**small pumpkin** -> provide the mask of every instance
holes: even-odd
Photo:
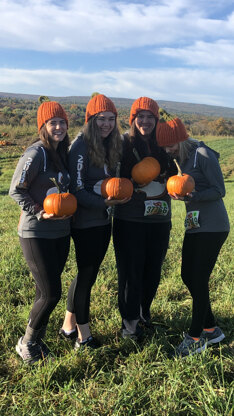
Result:
[[[106,186],[107,182],[112,178],[108,177],[102,181],[101,188],[101,194],[105,199],[108,198],[108,195],[106,191]]]
[[[56,181],[54,178],[50,178],[55,184],[58,190],[58,193],[54,193],[47,196],[44,201],[43,203],[43,207],[46,213],[49,214],[54,214],[56,217],[69,216],[74,214],[77,208],[77,201],[75,197],[75,196],[67,192],[65,193],[61,193]]]
[[[134,181],[140,185],[146,185],[148,184],[157,177],[160,173],[161,168],[159,162],[153,157],[145,157],[140,161],[132,168],[131,175]]]
[[[8,146],[12,144],[8,141],[4,140],[0,140],[0,146]]]
[[[126,178],[122,178],[114,177],[112,178],[108,178],[103,181],[101,187],[101,192],[103,197],[106,198],[110,197],[117,200],[121,200],[127,198],[131,198],[131,197],[133,193],[133,186],[132,182],[128,179]]]
[[[195,182],[192,176],[189,175],[182,172],[178,163],[175,159],[173,159],[176,165],[178,170],[178,174],[170,177],[167,182],[167,187],[168,193],[173,195],[174,193],[178,195],[183,197],[184,196],[188,193],[190,193],[194,190],[195,186]]]

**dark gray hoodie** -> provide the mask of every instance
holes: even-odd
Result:
[[[106,165],[104,167],[100,168],[91,164],[89,158],[87,145],[84,139],[83,133],[80,133],[70,146],[69,155],[69,171],[71,179],[70,192],[76,196],[78,205],[76,213],[72,222],[72,228],[87,228],[105,225],[109,223],[110,220],[107,207],[101,194],[101,184],[103,180],[109,176],[111,176]]]
[[[191,175],[195,181],[195,192],[192,193],[192,200],[188,196],[186,203],[186,208],[187,214],[185,222],[186,231],[189,233],[206,232],[218,232],[229,231],[229,222],[227,213],[222,199],[225,195],[225,187],[222,172],[218,160],[219,154],[207,146],[203,142],[199,142],[198,146],[194,146],[189,157],[181,166],[182,172]]]
[[[63,237],[70,233],[70,219],[64,220],[40,220],[40,212],[43,208],[43,202],[47,194],[56,193],[57,189],[50,178],[55,178],[62,192],[66,192],[68,189],[70,178],[66,169],[61,172],[55,171],[53,165],[49,159],[47,150],[43,146],[42,142],[40,140],[26,149],[25,153],[20,158],[13,176],[10,187],[9,194],[20,206],[22,210],[20,220],[18,227],[18,233],[20,237],[27,238],[46,238],[51,239]]]

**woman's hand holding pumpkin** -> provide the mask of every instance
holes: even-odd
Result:
[[[169,196],[174,200],[188,201],[190,197],[191,199],[192,197],[192,193],[188,193],[184,196],[179,196],[179,195],[175,193],[171,194],[169,192]]]
[[[131,198],[127,198],[127,197],[121,200],[117,200],[113,198],[109,197],[105,199],[105,204],[108,206],[114,206],[119,204],[123,204],[129,202]]]
[[[40,210],[41,219],[44,220],[65,220],[71,217],[71,215],[67,216],[65,215],[60,217],[53,215],[55,214],[50,214],[46,213],[43,209],[41,212]]]

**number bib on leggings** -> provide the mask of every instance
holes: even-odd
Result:
[[[201,227],[200,226],[199,221],[199,211],[189,211],[191,212],[187,212],[184,225],[185,225],[185,229],[188,230]]]
[[[144,216],[153,215],[160,215],[165,216],[168,214],[169,210],[169,208],[167,202],[159,200],[148,200],[144,202],[145,205],[145,209]]]

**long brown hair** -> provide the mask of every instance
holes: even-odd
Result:
[[[101,136],[100,130],[96,122],[96,116],[92,116],[88,121],[83,130],[85,140],[88,146],[88,154],[90,159],[90,163],[98,167],[103,167],[105,162],[111,170],[116,170],[117,164],[120,160],[122,152],[122,142],[121,137],[117,123],[117,121],[114,128],[107,138],[103,139]]]
[[[148,151],[147,150],[149,148],[153,155],[155,151],[158,147],[156,141],[156,128],[157,120],[156,118],[156,123],[154,128],[152,132],[151,132],[148,140],[146,141],[139,131],[136,125],[135,119],[134,119],[131,125],[128,135],[129,140],[132,145],[137,147],[137,148],[141,154],[141,158],[147,156]]]
[[[48,151],[49,157],[53,164],[54,168],[58,171],[62,171],[63,169],[68,167],[68,157],[69,137],[67,133],[65,137],[61,142],[60,141],[56,150],[55,150],[52,144],[52,140],[47,130],[46,125],[45,125],[40,129],[39,136],[39,137],[43,144],[44,148]]]

